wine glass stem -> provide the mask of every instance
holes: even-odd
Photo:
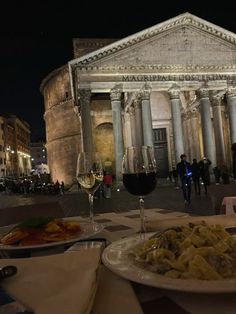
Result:
[[[94,221],[93,204],[93,197],[94,199],[93,194],[89,194],[89,215],[91,223],[95,222]]]
[[[145,223],[144,208],[144,197],[142,196],[139,197],[140,211],[140,223],[141,221],[140,231],[141,237],[145,237],[146,228]]]

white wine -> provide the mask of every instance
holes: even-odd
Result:
[[[77,179],[82,188],[85,192],[89,194],[93,194],[98,188],[100,184],[101,184],[103,179],[103,175],[99,173],[97,173],[91,172],[93,173],[83,174],[79,174],[77,177]]]
[[[94,221],[93,204],[93,195],[98,189],[101,184],[103,180],[103,169],[101,159],[98,152],[80,152],[77,161],[77,169],[76,173],[77,177],[77,180],[80,185],[82,190],[83,190],[88,194],[89,202],[89,215],[91,223],[95,222]]]

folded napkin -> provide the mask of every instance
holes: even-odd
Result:
[[[86,314],[90,313],[93,303],[97,287],[98,270],[100,264],[101,248],[94,247],[67,253],[38,257],[15,259],[6,259],[0,260],[0,267],[8,265],[15,265],[18,269],[17,274],[13,277],[2,280],[1,284],[6,291],[14,298],[18,300],[28,308],[33,310],[35,314]]]
[[[112,272],[107,268],[103,265],[101,265],[100,278],[94,304],[94,313],[101,314],[119,314],[123,313],[134,314],[143,314],[141,307],[129,280],[124,279]]]
[[[153,220],[147,221],[146,226],[147,231],[149,232],[162,230],[169,227],[174,226],[180,225],[187,224],[190,222],[194,223],[197,222],[203,221],[203,220],[210,224],[221,224],[227,226],[236,226],[236,214],[232,214],[230,215],[221,215],[207,216],[203,216],[189,217],[191,216],[186,217],[165,219],[166,220]]]

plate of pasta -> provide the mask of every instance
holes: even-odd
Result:
[[[8,226],[0,227],[0,250],[15,250],[36,249],[68,244],[76,242],[83,239],[86,239],[100,232],[104,227],[100,224],[96,223],[92,224],[89,222],[79,220],[78,217],[57,218],[45,217],[34,217],[26,220],[20,223]]]
[[[140,239],[139,235],[122,239],[111,244],[104,250],[102,258],[104,264],[111,270],[117,274],[129,280],[151,286],[171,290],[201,293],[228,293],[236,291],[236,238],[229,233],[222,225],[214,224],[208,224],[204,221],[198,223],[171,227],[156,233],[148,233],[145,241]]]

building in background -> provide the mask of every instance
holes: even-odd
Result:
[[[30,141],[30,127],[28,123],[22,119],[14,115],[7,114],[2,115],[3,123],[4,144],[6,160],[6,165],[5,176],[16,177],[26,176],[30,175],[31,171]]]
[[[31,158],[32,170],[32,174],[40,174],[49,173],[49,171],[47,163],[47,153],[45,145],[45,142],[41,141],[37,142],[31,142],[30,144]]]
[[[98,40],[74,39],[74,59],[67,65],[55,70],[46,77],[41,85],[41,91],[44,96],[48,161],[52,179],[71,184],[75,178],[77,157],[80,150],[90,151],[93,149],[100,152],[104,165],[107,160],[111,163],[116,179],[121,180],[121,165],[124,148],[128,146],[147,145],[154,147],[159,176],[166,177],[179,160],[181,154],[185,153],[190,161],[194,158],[200,160],[204,155],[211,160],[213,166],[232,168],[230,145],[236,142],[236,35],[220,27],[191,14],[185,13],[118,41],[106,40],[100,44]]]

